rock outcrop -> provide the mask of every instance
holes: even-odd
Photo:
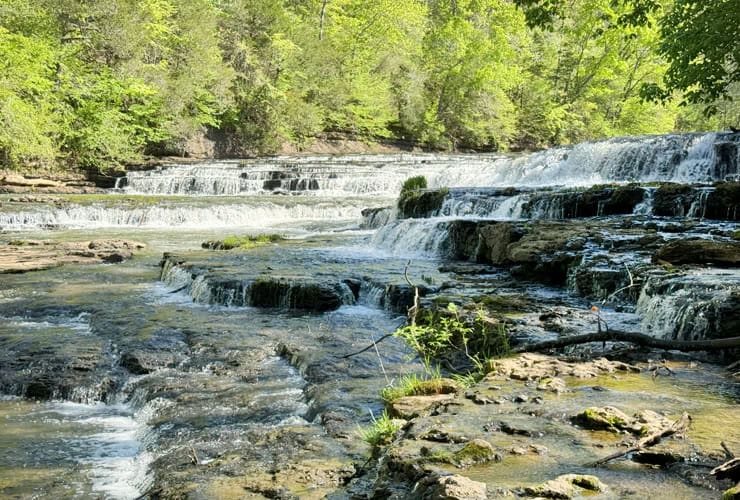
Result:
[[[81,242],[59,242],[47,240],[18,240],[0,245],[0,273],[22,273],[52,268],[67,264],[82,264],[117,263],[131,258],[135,251],[146,247],[143,243],[124,240],[97,240]]]

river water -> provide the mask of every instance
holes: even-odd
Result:
[[[586,186],[607,182],[716,181],[734,173],[718,163],[713,145],[724,137],[710,134],[619,139],[516,157],[501,155],[399,155],[278,158],[183,165],[132,173],[118,181],[118,188],[107,195],[66,195],[29,202],[0,196],[0,239],[80,240],[118,238],[146,242],[147,248],[125,263],[65,267],[21,275],[3,275],[0,290],[0,390],[0,494],[24,498],[136,498],[154,486],[206,498],[233,495],[223,477],[236,474],[254,477],[254,491],[268,496],[261,477],[288,484],[292,474],[329,470],[306,496],[316,497],[340,488],[353,475],[352,462],[367,449],[359,442],[357,429],[383,410],[378,390],[404,374],[422,370],[419,363],[398,339],[387,340],[359,356],[342,358],[403,324],[403,307],[393,307],[389,285],[402,286],[408,260],[411,280],[437,288],[452,277],[440,271],[439,224],[452,218],[490,219],[553,218],[556,214],[521,212],[526,199],[544,186]],[[433,219],[395,221],[392,209],[376,224],[363,225],[362,209],[392,207],[402,182],[412,175],[426,175],[431,187],[480,188],[486,196],[477,196],[474,189],[454,191]],[[286,239],[246,252],[215,252],[201,249],[201,242],[230,235],[277,233]],[[339,307],[317,312],[298,307],[298,288],[316,285],[338,290]],[[255,281],[271,279],[285,281],[287,298],[266,305],[247,298]],[[536,292],[544,300],[567,304],[579,301],[564,290],[539,286]],[[709,394],[702,411],[715,405],[731,415],[734,394]],[[636,323],[635,314],[607,311],[617,322]],[[164,253],[176,256],[177,265],[159,266]],[[490,190],[514,186],[517,192],[490,196]],[[639,390],[634,398],[650,398]]]

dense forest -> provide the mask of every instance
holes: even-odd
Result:
[[[300,149],[325,134],[341,134],[363,140],[394,139],[442,149],[505,150],[530,149],[614,135],[660,133],[677,130],[711,130],[739,124],[740,107],[730,99],[739,95],[740,0],[280,0],[0,0],[0,162],[6,166],[62,164],[99,167],[137,161],[145,154],[187,154],[189,142],[207,132],[227,138],[237,151],[260,153],[278,152],[288,144]]]

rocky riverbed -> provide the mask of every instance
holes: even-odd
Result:
[[[499,155],[398,155],[282,158],[177,165],[136,172],[111,182],[104,194],[10,194],[0,196],[0,256],[5,270],[0,291],[0,457],[0,489],[3,495],[111,498],[579,498],[716,498],[734,485],[732,473],[710,473],[739,450],[737,349],[690,354],[642,348],[608,339],[540,354],[510,355],[523,346],[598,332],[636,332],[669,341],[713,341],[736,337],[740,323],[737,136],[730,134],[617,139],[518,157]],[[410,319],[432,330],[442,321],[457,332],[425,355],[392,333]],[[397,196],[404,179],[425,175],[430,188]],[[599,460],[636,446],[635,450],[597,465]],[[655,434],[664,435],[660,443],[639,443]],[[225,239],[251,244],[223,245]]]

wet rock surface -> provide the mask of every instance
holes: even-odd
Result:
[[[358,210],[376,202],[375,195],[336,210],[321,192],[357,192],[357,178],[383,169],[353,164],[333,177],[323,158],[316,178],[312,164],[250,170],[233,162],[211,168],[132,175],[127,189],[170,194],[280,192],[284,194],[247,208],[192,198],[154,202],[134,196],[123,207],[107,201],[40,197],[2,202],[2,227],[66,229],[76,222],[98,233],[98,224],[117,224],[158,243],[156,248],[118,266],[70,266],[41,273],[7,275],[9,288],[0,287],[0,377],[3,393],[31,398],[128,405],[144,423],[142,434],[127,435],[150,474],[137,491],[154,498],[512,498],[528,496],[615,498],[651,498],[659,491],[672,498],[711,498],[734,485],[708,477],[710,468],[725,460],[719,441],[740,449],[740,436],[727,422],[738,421],[737,374],[662,352],[643,353],[623,343],[601,342],[565,350],[563,357],[530,354],[488,362],[514,345],[607,329],[641,331],[667,338],[695,339],[732,335],[737,329],[737,270],[719,260],[665,264],[651,259],[674,242],[703,239],[718,247],[736,239],[735,183],[710,184],[735,170],[732,141],[715,149],[719,160],[700,185],[674,188],[646,184],[557,189],[535,187],[427,190],[395,221],[395,209],[366,210],[364,229],[380,227],[374,236],[358,230]],[[485,352],[476,365],[463,351],[442,360],[440,370],[463,373],[478,366],[482,375],[463,378],[468,388],[407,396],[391,403],[406,420],[386,439],[387,450],[371,449],[358,432],[382,417],[381,388],[423,368],[398,337],[373,342],[400,326],[414,300],[418,284],[422,314],[456,305],[464,321],[485,323],[487,335],[469,339],[471,352]],[[225,236],[217,224],[279,215],[281,225],[307,212],[306,220],[277,245],[227,255],[197,250],[197,242]],[[643,161],[600,164],[619,181],[645,177],[665,179],[691,154],[681,145],[658,169]],[[643,433],[675,421],[684,410],[692,415],[690,431],[596,468],[588,464],[639,443]],[[207,226],[198,237],[134,230],[143,224],[161,229],[163,221],[194,221]],[[571,417],[604,409],[604,425],[588,428]],[[397,189],[396,179],[375,179],[372,189]],[[385,228],[395,229],[395,246],[382,244]],[[437,180],[454,180],[460,172],[450,167]],[[84,471],[85,464],[66,461],[64,468]],[[489,167],[475,163],[475,179]],[[395,157],[382,160],[393,165],[404,160]],[[162,268],[156,260],[167,251]]]
[[[702,489],[711,483],[706,469],[684,486],[683,470],[672,466],[688,461],[717,463],[722,454],[715,456],[719,441],[706,441],[700,428],[712,424],[717,415],[702,411],[695,403],[686,408],[690,395],[676,396],[683,390],[676,386],[676,392],[641,401],[631,398],[651,384],[671,385],[679,381],[651,377],[650,364],[635,365],[601,359],[590,361],[571,361],[543,355],[526,354],[502,360],[488,377],[426,414],[411,415],[403,432],[379,457],[373,485],[376,495],[385,492],[416,491],[440,475],[452,474],[485,484],[488,498],[608,498],[626,495],[652,495],[629,476],[653,475],[664,484],[679,484],[684,496],[711,499],[717,492]],[[696,429],[690,429],[687,436],[669,438],[655,448],[650,447],[601,467],[584,465],[635,443],[646,435],[666,428],[685,409],[691,412]],[[555,373],[565,389],[555,392],[541,391]],[[688,364],[673,364],[674,376],[682,380],[693,368]],[[469,396],[473,393],[489,395],[497,400],[482,404]],[[569,409],[579,408],[588,418],[570,420]],[[617,400],[623,408],[592,405]]]
[[[61,242],[46,240],[15,240],[0,244],[0,274],[6,273],[22,273],[52,268],[68,264],[84,264],[117,263],[132,258],[135,252],[145,247],[144,243],[122,240],[96,240],[80,242]]]

